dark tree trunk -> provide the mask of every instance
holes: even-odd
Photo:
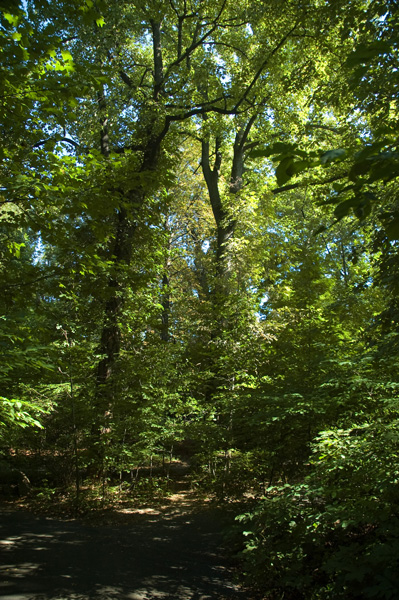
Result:
[[[216,271],[217,281],[220,283],[225,280],[228,272],[228,243],[234,232],[235,226],[235,222],[224,208],[222,202],[219,187],[220,170],[222,161],[222,156],[220,148],[220,139],[215,139],[215,159],[212,169],[210,165],[210,147],[209,140],[202,140],[202,157],[201,164],[216,225],[216,230],[217,234],[216,241]]]
[[[162,294],[161,303],[163,308],[162,315],[161,339],[166,342],[170,340],[169,325],[170,304],[169,281],[168,274],[164,273],[162,281]]]
[[[220,169],[222,164],[221,143],[217,137],[215,143],[215,157],[212,169],[210,165],[210,146],[209,139],[202,139],[202,156],[201,160],[202,168],[216,225],[217,234],[216,243],[216,275],[219,283],[227,282],[232,268],[229,244],[234,235],[236,225],[236,221],[229,212],[223,206],[219,188]],[[244,127],[240,127],[237,132],[235,138],[229,188],[230,195],[238,195],[242,188],[243,184],[244,159],[245,145],[257,116],[255,113]]]
[[[134,190],[128,193],[124,199],[124,203],[118,208],[115,225],[115,242],[111,252],[115,275],[108,281],[108,296],[104,308],[104,322],[101,335],[100,350],[102,357],[97,368],[97,396],[106,398],[106,412],[112,404],[112,392],[110,384],[116,362],[121,350],[121,335],[120,322],[124,301],[124,294],[126,287],[126,277],[122,273],[129,265],[131,261],[134,238],[137,227],[137,219],[149,190],[139,186]],[[144,127],[146,137],[139,173],[156,170],[159,160],[162,142],[167,133],[169,124],[164,123],[160,128],[156,108]],[[163,66],[161,36],[161,24],[151,20],[153,43],[153,61],[154,65],[153,78],[153,97],[157,100],[163,84]],[[98,97],[101,116],[100,122],[101,126],[100,145],[103,156],[108,157],[110,153],[108,127],[106,111],[107,107],[104,91]]]
[[[100,350],[101,357],[96,370],[96,414],[92,432],[97,441],[103,439],[99,458],[103,465],[103,476],[105,472],[104,465],[106,438],[105,434],[111,432],[111,424],[116,400],[115,387],[117,374],[116,369],[122,346],[121,322],[123,315],[124,298],[129,285],[128,269],[131,262],[134,241],[141,211],[146,198],[152,190],[139,184],[136,188],[125,193],[123,200],[116,212],[114,223],[114,242],[109,252],[112,263],[112,275],[109,280],[104,307],[104,319],[100,339]],[[158,165],[163,141],[171,122],[160,121],[158,109],[154,107],[149,114],[143,115],[142,130],[144,141],[141,146],[142,157],[140,165],[135,174],[154,172]],[[157,100],[163,86],[163,73],[160,23],[151,22],[153,37],[154,64],[153,79],[153,98]],[[107,115],[107,106],[104,91],[98,97],[100,112],[100,148],[104,157],[109,158],[110,148]]]
[[[213,304],[214,318],[214,328],[211,334],[212,339],[216,340],[222,336],[223,332],[231,326],[230,321],[225,309],[226,303],[231,287],[231,274],[233,269],[231,248],[231,244],[236,228],[236,221],[229,209],[224,207],[219,187],[220,171],[222,162],[221,145],[220,140],[215,138],[215,156],[213,166],[210,165],[210,146],[209,139],[202,139],[202,152],[201,165],[208,192],[216,227],[215,272],[216,277],[211,296]],[[238,196],[243,186],[243,178],[245,145],[256,116],[255,114],[244,127],[239,128],[236,134],[233,150],[233,158],[230,175],[229,191],[232,196]],[[206,403],[211,402],[219,386],[226,384],[218,366],[218,360],[214,358],[209,370],[215,374],[207,380],[205,387],[205,393]]]

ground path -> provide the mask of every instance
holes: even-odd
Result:
[[[221,512],[205,503],[199,503],[189,491],[177,493],[167,505],[160,508],[115,513],[108,521],[92,524],[79,520],[64,520],[13,508],[8,505],[1,506],[0,525],[0,600],[225,600],[246,600],[249,596],[232,582],[232,572],[221,543]]]

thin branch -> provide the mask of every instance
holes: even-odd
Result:
[[[207,106],[211,106],[223,100],[226,101],[228,97],[228,96],[224,95],[224,94],[210,101],[205,102],[197,106],[196,108],[206,108]],[[188,111],[193,110],[193,108],[189,106],[185,105],[167,104],[165,106],[166,109],[176,109]]]
[[[245,51],[233,45],[229,44],[225,42],[212,41],[207,43],[210,46],[223,46],[231,49],[241,54],[247,59],[249,59],[249,58]]]
[[[244,150],[245,144],[248,137],[251,129],[254,123],[258,116],[258,113],[254,113],[256,114],[252,115],[247,124],[239,142],[239,151],[242,153]]]
[[[235,106],[234,109],[237,110],[247,97],[252,89],[255,85],[262,73],[272,57],[276,54],[285,43],[297,27],[297,22],[294,25],[281,40],[275,47],[263,62],[253,78],[251,82],[246,89],[240,99]]]
[[[340,134],[344,133],[344,130],[342,129],[331,126],[319,124],[313,124],[309,123],[305,125],[305,129],[308,128],[321,129],[333,132],[333,133]]]
[[[180,16],[177,10],[173,1],[174,0],[169,0],[169,3],[172,9],[178,18],[180,18]]]
[[[272,191],[273,194],[276,195],[283,192],[306,187],[310,185],[325,185],[337,181],[346,177],[347,173],[337,175],[323,181],[310,181],[286,185],[281,187],[275,188]]]
[[[245,145],[243,149],[245,151],[251,150],[252,149],[259,145],[262,142],[258,141],[254,141]]]
[[[48,138],[44,140],[42,140],[33,145],[32,148],[38,148],[50,141],[59,142],[64,142],[68,143],[78,149],[81,149],[81,145],[75,141],[71,139],[66,137],[56,139],[52,138]]]
[[[214,32],[218,25],[213,25],[213,27],[207,32],[198,40],[193,42],[179,57],[168,66],[163,79],[164,83],[168,78],[173,69],[189,57],[192,53],[197,48]]]
[[[120,76],[123,82],[131,88],[133,87],[133,83],[131,79],[124,71],[120,70],[119,73]]]
[[[244,110],[240,112],[239,110],[212,106],[207,107],[205,106],[203,107],[195,108],[179,115],[167,115],[166,120],[170,122],[177,121],[181,121],[187,119],[192,116],[203,115],[212,112],[223,115],[231,115],[244,114],[245,112]]]
[[[216,17],[213,19],[211,28],[197,40],[196,38],[197,30],[194,35],[193,40],[190,46],[174,61],[169,65],[165,73],[163,79],[163,83],[167,80],[172,70],[182,62],[188,58],[196,48],[203,44],[208,37],[217,29],[218,25],[218,21],[226,6],[227,0],[224,0],[218,13]]]
[[[151,69],[147,67],[146,67],[142,76],[140,80],[140,82],[138,86],[139,88],[143,88],[145,87],[151,89],[151,86],[147,85],[144,85],[144,80],[148,72],[151,72]]]
[[[60,274],[54,273],[50,273],[52,274],[42,276],[33,280],[29,281],[25,281],[21,283],[6,284],[3,289],[8,290],[6,289],[18,287],[23,287],[32,285],[40,281],[52,278],[57,276]]]

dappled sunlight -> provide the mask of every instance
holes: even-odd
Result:
[[[35,571],[39,568],[39,564],[26,562],[27,563],[21,563],[17,565],[13,564],[7,564],[0,566],[0,575],[3,577],[8,577],[19,578],[27,576]]]
[[[0,0],[0,354],[0,600],[249,600],[319,600],[393,600],[399,596],[399,0]]]
[[[211,509],[196,505],[191,494],[177,494],[173,501],[157,510],[141,508],[131,512],[123,511],[122,515],[115,513],[111,523],[91,525],[77,520],[61,521],[19,511],[5,510],[0,519],[1,530],[0,551],[2,558],[0,593],[1,600],[113,600],[125,598],[131,600],[206,600],[210,598],[241,598],[244,593],[231,582],[231,574],[220,544],[220,524],[217,514]]]

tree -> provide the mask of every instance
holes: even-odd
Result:
[[[396,14],[394,4],[375,2],[257,2],[158,0],[49,2],[30,0],[18,7],[8,3],[1,13],[0,44],[4,59],[1,106],[2,163],[0,267],[5,291],[0,308],[5,366],[0,379],[5,443],[43,451],[63,473],[63,485],[73,483],[80,494],[82,473],[104,486],[117,481],[121,495],[130,474],[180,448],[189,448],[204,481],[222,498],[266,497],[249,515],[248,548],[255,547],[249,571],[273,593],[308,596],[356,594],[356,565],[346,570],[347,551],[356,539],[370,553],[368,565],[380,565],[377,551],[395,547],[395,530],[391,533],[366,500],[368,488],[389,519],[395,519],[394,471],[383,454],[384,440],[395,457],[397,310],[396,189]],[[363,574],[361,593],[391,594]],[[35,426],[40,411],[43,431],[16,430],[11,422]],[[265,560],[276,565],[262,578]],[[388,72],[392,82],[382,90],[381,82]],[[351,527],[337,523],[341,510]]]

